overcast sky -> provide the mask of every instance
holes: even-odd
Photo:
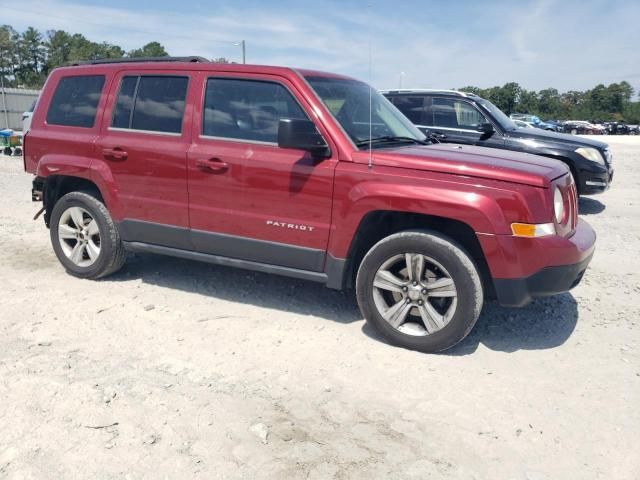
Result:
[[[94,41],[107,41],[131,50],[153,40],[161,42],[172,55],[222,56],[240,62],[240,47],[232,44],[242,39],[247,41],[247,63],[271,64],[312,68],[348,74],[369,81],[377,88],[397,88],[401,80],[404,87],[450,88],[471,85],[486,87],[515,81],[527,89],[557,88],[561,91],[588,89],[599,83],[606,84],[626,80],[640,91],[640,0],[551,0],[485,1],[373,0],[277,1],[239,0],[202,2],[166,0],[144,1],[122,0],[98,1],[38,0],[0,1],[1,21],[21,30],[31,25],[41,30],[58,29],[81,33]],[[369,44],[373,60],[369,70]]]

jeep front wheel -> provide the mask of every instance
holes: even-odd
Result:
[[[421,231],[407,231],[392,235],[378,242],[365,256],[357,273],[356,288],[358,303],[365,318],[390,342],[401,347],[432,353],[444,350],[453,346],[463,339],[473,327],[479,315],[483,301],[483,291],[478,272],[469,255],[453,241],[435,232]]]
[[[89,192],[71,192],[60,198],[54,206],[50,220],[50,234],[53,248],[58,258],[69,274],[82,278],[96,279],[111,274],[121,268],[125,259],[125,252],[117,228],[104,204]]]

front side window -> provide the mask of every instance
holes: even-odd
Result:
[[[382,139],[412,141],[420,143],[425,140],[425,136],[395,107],[382,95],[363,82],[351,79],[309,76],[306,79],[317,95],[359,149],[369,149],[369,138],[375,140]],[[383,146],[388,144],[378,143],[377,146]]]
[[[188,77],[157,76],[126,76],[122,79],[113,115],[111,126],[117,128],[168,133],[181,133],[188,83]]]
[[[478,126],[487,121],[483,114],[479,112],[476,108],[467,102],[446,98],[440,98],[434,97],[432,109],[433,111],[433,125],[439,127],[476,130]]]
[[[478,99],[477,102],[478,103],[492,115],[494,120],[496,120],[503,129],[507,131],[513,130],[517,128],[514,122],[508,116],[492,103],[484,99]]]
[[[46,120],[48,124],[89,128],[93,127],[100,98],[105,80],[104,75],[95,75],[91,76],[71,76],[60,79],[53,96],[47,114]]]
[[[289,91],[282,85],[274,82],[238,79],[218,78],[210,78],[207,82],[204,104],[202,134],[208,136],[271,143],[277,143],[279,121],[284,118],[303,119],[309,119],[305,113]]]

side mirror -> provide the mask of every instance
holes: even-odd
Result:
[[[330,155],[330,150],[326,141],[318,131],[314,123],[307,119],[296,119],[284,118],[279,120],[278,133],[278,146],[282,148],[287,148],[303,150],[311,152],[315,157],[326,157]]]
[[[492,124],[487,122],[485,123],[478,124],[477,131],[483,134],[484,135],[489,135],[495,132],[495,130]]]

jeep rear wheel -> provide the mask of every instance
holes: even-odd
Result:
[[[67,272],[77,277],[95,279],[111,274],[121,268],[125,259],[125,252],[117,228],[113,222],[104,204],[89,192],[71,192],[60,198],[53,208],[50,221],[50,235],[54,251]]]
[[[360,266],[356,281],[358,303],[365,318],[390,342],[401,347],[427,352],[438,352],[454,346],[468,334],[478,318],[483,302],[483,293],[479,275],[473,262],[465,251],[451,240],[434,232],[420,231],[407,231],[389,236],[378,243],[367,253]]]

